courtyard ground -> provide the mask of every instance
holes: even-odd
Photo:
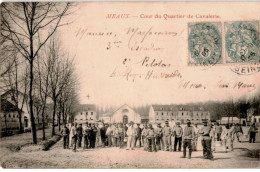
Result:
[[[15,152],[5,147],[13,143],[26,143],[24,137],[31,133],[25,133],[24,136],[15,136],[3,138],[0,143],[1,153],[1,166],[4,168],[60,168],[58,169],[67,168],[96,168],[100,169],[105,168],[255,168],[260,167],[259,158],[252,158],[252,151],[259,150],[260,144],[260,134],[257,135],[257,143],[239,142],[235,141],[234,146],[235,150],[231,153],[225,153],[221,147],[217,147],[216,152],[214,155],[214,161],[203,159],[202,154],[202,148],[200,142],[198,145],[198,151],[192,153],[192,159],[181,159],[182,152],[169,152],[159,151],[155,153],[143,151],[142,147],[134,150],[127,150],[114,147],[110,148],[100,148],[84,150],[81,148],[74,152],[70,149],[68,150],[64,150],[62,144],[62,139],[48,151],[41,151],[41,145],[33,145],[28,143],[22,147],[20,151]],[[31,138],[30,134],[27,138]]]

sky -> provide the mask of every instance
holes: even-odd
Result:
[[[232,71],[236,68],[249,67],[256,67],[257,65],[234,64],[230,65],[225,63],[226,50],[222,49],[223,64],[208,66],[189,66],[188,34],[189,35],[188,23],[201,22],[218,22],[222,23],[220,31],[223,39],[225,32],[225,28],[222,24],[226,21],[249,20],[256,20],[260,18],[259,7],[249,3],[247,4],[237,3],[231,6],[224,3],[205,3],[204,5],[181,3],[176,4],[162,3],[112,3],[79,3],[78,9],[64,22],[73,20],[72,24],[63,27],[59,29],[63,47],[76,60],[74,60],[79,80],[79,96],[81,104],[96,104],[104,107],[112,105],[118,107],[125,103],[131,106],[139,106],[149,104],[176,104],[192,102],[202,102],[210,100],[214,100],[221,101],[232,98],[237,99],[243,95],[249,98],[254,95],[259,91],[259,80],[260,76],[259,72],[245,75],[240,75]],[[180,15],[188,16],[190,14],[196,16],[196,14],[205,15],[220,15],[218,19],[193,18],[193,19],[164,18],[165,15],[171,16]],[[142,47],[159,47],[162,49],[158,51],[147,50],[132,51],[131,47],[136,43]],[[115,19],[107,18],[108,14],[128,14],[131,18],[121,18]],[[161,61],[169,67],[149,67],[154,58],[157,63]],[[144,78],[152,69],[157,78],[147,79]],[[141,16],[154,16],[159,13],[163,18],[141,18]],[[160,78],[162,75],[175,73],[174,78]],[[150,58],[147,62],[148,67],[141,65],[146,56]],[[133,29],[140,31],[140,35],[136,34],[133,35]],[[147,31],[153,32],[144,38],[144,36]],[[162,31],[163,35],[159,36],[154,33]],[[236,10],[243,6],[247,6],[242,10]],[[228,85],[228,88],[219,88],[224,85]],[[98,34],[103,32],[103,36],[92,34]],[[133,82],[133,74],[137,74]],[[175,36],[168,33],[175,33]],[[185,89],[185,83],[188,84]]]

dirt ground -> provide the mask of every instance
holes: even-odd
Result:
[[[74,153],[71,149],[67,150],[64,150],[62,144],[62,139],[48,151],[41,151],[41,145],[33,145],[29,144],[22,147],[20,151],[16,152],[13,152],[6,148],[2,148],[8,143],[10,144],[11,137],[1,140],[1,166],[4,168],[60,168],[58,169],[67,168],[96,168],[100,169],[107,168],[255,168],[260,167],[260,163],[259,158],[252,158],[250,151],[258,149],[259,152],[260,142],[260,133],[257,136],[257,143],[239,142],[235,141],[234,146],[235,150],[231,153],[224,153],[224,152],[222,147],[216,147],[216,153],[214,153],[214,161],[203,159],[202,154],[202,149],[200,141],[198,145],[198,151],[192,153],[192,159],[181,159],[182,152],[169,152],[159,151],[155,153],[143,151],[143,148],[136,148],[133,150],[120,149],[115,147],[109,148],[100,148],[84,150],[80,148]]]

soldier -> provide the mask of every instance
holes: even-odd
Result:
[[[139,147],[141,147],[142,146],[141,141],[141,135],[142,131],[140,127],[140,124],[137,124],[136,133],[137,134],[135,138],[135,147],[136,145],[137,139],[139,143]]]
[[[101,143],[102,147],[105,147],[106,141],[106,128],[104,124],[104,122],[102,126],[100,129]]]
[[[155,137],[156,135],[154,130],[151,123],[150,125],[149,123],[149,129],[147,130],[147,134],[148,148],[148,152],[157,152],[156,146],[155,143]]]
[[[183,134],[183,130],[181,126],[180,127],[180,122],[176,122],[176,125],[173,130],[173,135],[175,136],[174,145],[174,151],[177,151],[177,143],[178,145],[178,149],[179,153],[181,150],[182,138]]]
[[[242,142],[240,140],[240,136],[243,135],[243,131],[241,126],[237,123],[235,129],[235,133],[237,137],[238,142]]]
[[[90,137],[90,148],[95,148],[96,139],[97,127],[96,129],[94,122],[92,125],[91,123]]]
[[[157,150],[160,150],[164,148],[163,140],[162,131],[163,133],[162,129],[163,130],[159,122],[157,125],[157,129],[156,127],[155,132],[156,136],[155,139]]]
[[[74,127],[74,124],[72,124],[71,131],[70,130],[72,137],[72,142],[73,146],[72,144],[73,149],[72,147],[73,152],[76,152],[77,136],[77,132],[76,129],[77,125],[76,123]]]
[[[183,140],[183,156],[180,158],[186,158],[186,149],[188,146],[189,152],[188,160],[189,159],[191,159],[192,149],[192,142],[194,139],[194,129],[191,125],[191,124],[190,120],[187,120],[187,125],[184,129]]]
[[[203,124],[205,126],[203,126],[200,131],[199,129],[199,134],[203,135],[202,136],[201,142],[203,147],[203,153],[204,159],[208,159],[213,160],[213,157],[211,149],[211,140],[210,136],[211,126],[208,126],[208,122],[205,120],[204,119]]]
[[[84,140],[83,143],[83,149],[88,149],[89,148],[90,136],[90,131],[91,129],[90,124],[86,123],[86,126],[84,130],[83,131]]]
[[[124,147],[124,138],[125,132],[122,124],[120,123],[121,124],[117,124],[119,125],[118,128],[118,139],[119,147],[120,149]]]
[[[257,131],[258,133],[258,129],[255,125],[255,124],[254,122],[250,127],[248,132],[249,136],[249,143],[255,143],[255,139]]]
[[[108,147],[111,147],[112,145],[112,130],[111,125],[110,123],[106,131],[106,134],[108,142]]]
[[[79,124],[79,127],[76,129],[77,133],[77,138],[78,136],[77,142],[77,146],[80,147],[81,147],[82,142],[83,132],[82,124]]]
[[[164,143],[165,149],[163,150],[167,151],[170,151],[171,149],[171,140],[172,130],[170,126],[169,125],[168,121],[165,122],[165,127],[164,127],[162,132],[163,134],[164,139]]]
[[[148,149],[147,136],[148,127],[147,124],[144,124],[144,127],[142,131],[142,137],[144,149],[146,151]]]
[[[199,125],[195,124],[194,129],[194,136],[195,134],[194,141],[194,146],[193,151],[197,151],[197,145],[199,136],[199,132],[198,134],[199,130],[198,126]]]
[[[100,124],[96,123],[95,126],[97,130],[96,137],[96,144],[95,142],[96,147],[102,146],[101,145],[101,137],[99,125]]]
[[[222,126],[218,125],[220,124],[218,122],[215,128],[216,129],[217,141],[221,141],[221,137],[222,131],[223,131]]]
[[[69,134],[70,132],[66,125],[67,124],[64,124],[64,128],[60,131],[62,132],[60,132],[63,137],[63,145],[64,149],[69,149]]]
[[[127,149],[125,150],[129,150],[131,148],[132,151],[134,148],[134,140],[136,135],[136,131],[133,125],[133,124],[132,120],[129,124],[129,126],[127,132],[126,132],[128,137],[127,144]]]
[[[115,124],[115,128],[114,126],[112,137],[113,135],[113,145],[117,147],[119,143],[118,141],[119,137],[118,124]]]
[[[212,122],[211,127],[210,136],[211,140],[212,144],[211,142],[212,151],[215,152],[215,141],[216,129],[213,123]]]

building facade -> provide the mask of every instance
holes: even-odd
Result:
[[[139,114],[133,109],[129,106],[129,105],[125,104],[123,105],[114,111],[112,112],[108,112],[102,115],[103,116],[98,119],[102,121],[105,123],[122,123],[126,124],[130,122],[131,121],[135,123],[141,123],[141,118],[140,114]]]
[[[80,124],[93,123],[97,121],[97,119],[96,106],[92,104],[82,104],[79,106],[79,110],[77,114],[75,115],[74,120],[75,123]]]
[[[188,118],[193,124],[197,123],[198,124],[202,123],[203,120],[207,120],[210,121],[210,112],[205,110],[202,109],[204,108],[198,107],[181,106],[177,105],[151,105],[149,113],[149,122],[152,123],[162,123],[166,121],[172,122],[177,123],[175,122],[180,122],[181,124],[185,124]]]

